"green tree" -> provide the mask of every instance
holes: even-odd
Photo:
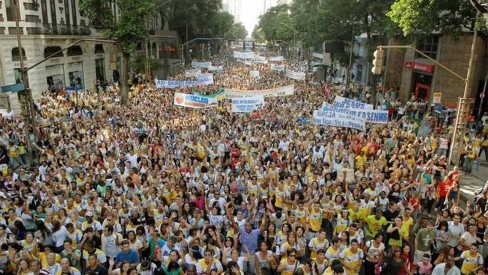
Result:
[[[170,0],[168,6],[167,13],[166,17],[171,30],[176,30],[182,41],[186,41],[186,35],[188,32],[188,41],[199,35],[203,35],[210,36],[212,31],[210,27],[218,14],[222,4],[221,0]]]
[[[227,12],[218,12],[214,17],[212,21],[209,25],[210,33],[215,37],[231,38],[233,34],[232,35],[233,31],[234,17],[232,15]]]
[[[271,41],[282,40],[291,43],[294,38],[294,31],[289,28],[294,28],[293,23],[290,16],[290,6],[285,4],[283,5],[276,6],[270,9],[264,14],[259,18],[259,28],[262,30],[264,37],[267,41]]]
[[[428,1],[410,0],[398,0],[393,3],[390,10],[387,14],[393,22],[399,25],[404,34],[415,37],[433,33],[434,32],[440,32],[455,35],[460,34],[465,29],[474,30],[476,11],[471,5],[470,0],[432,0]]]
[[[255,25],[255,26],[251,35],[252,38],[258,43],[263,43],[265,40],[264,34],[262,30],[259,25]]]
[[[121,55],[121,68],[120,75],[121,85],[120,89],[121,97],[121,103],[126,105],[128,98],[128,84],[129,58],[136,48],[137,44],[146,39],[148,34],[147,26],[145,18],[154,10],[154,1],[150,0],[118,0],[117,4],[120,11],[117,18],[113,16],[109,1],[89,0],[80,0],[80,10],[90,21],[93,27],[101,31],[104,36],[117,42]]]
[[[233,25],[232,36],[231,38],[239,39],[242,40],[246,38],[248,34],[248,33],[245,27],[242,23],[238,22]]]

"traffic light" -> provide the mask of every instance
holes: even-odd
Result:
[[[378,75],[382,73],[383,62],[384,56],[384,50],[380,49],[378,49],[373,53],[374,57],[372,71],[373,74]]]

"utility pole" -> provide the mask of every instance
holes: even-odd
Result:
[[[33,148],[31,138],[31,128],[35,133],[35,115],[34,106],[31,89],[28,86],[28,81],[27,72],[25,69],[24,60],[24,56],[21,38],[20,17],[20,0],[15,0],[15,17],[16,29],[17,43],[19,55],[20,63],[20,71],[23,85],[25,90],[18,92],[18,98],[21,108],[21,113],[24,118],[24,126],[25,140],[27,148],[28,154],[28,166],[33,165]]]
[[[470,57],[468,67],[467,74],[463,96],[462,98],[459,98],[458,107],[456,114],[456,118],[453,135],[452,134],[448,162],[448,164],[453,164],[457,165],[460,157],[460,147],[463,146],[463,138],[465,133],[467,129],[467,121],[470,111],[471,104],[474,104],[474,99],[469,97],[472,90],[473,83],[474,77],[474,69],[473,71],[474,63],[474,58],[476,47],[477,34],[477,30],[475,26],[471,48]],[[479,11],[477,11],[476,18],[476,24],[478,21],[479,15]]]
[[[460,156],[459,152],[460,146],[462,146],[463,137],[466,130],[467,123],[467,119],[469,115],[471,105],[475,101],[469,97],[472,90],[474,77],[474,59],[476,47],[477,31],[475,27],[475,29],[471,46],[470,59],[469,59],[467,75],[465,78],[429,56],[410,45],[402,46],[378,46],[377,48],[381,50],[384,49],[411,49],[450,73],[465,83],[465,86],[463,96],[459,98],[454,129],[451,139],[451,143],[448,158],[448,163],[451,164],[453,163],[457,165]],[[478,20],[479,12],[478,13],[476,19]]]

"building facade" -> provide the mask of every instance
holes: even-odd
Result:
[[[383,78],[386,88],[399,88],[399,97],[403,102],[412,98],[432,103],[443,105],[451,108],[457,106],[458,98],[463,96],[465,85],[463,80],[411,49],[388,49],[385,56],[386,61]],[[415,48],[442,64],[463,78],[466,78],[473,39],[473,34],[467,33],[455,38],[445,35],[433,35],[427,38],[420,40],[415,44]],[[487,52],[486,43],[483,38],[478,36],[476,40],[473,66],[474,78],[472,89],[469,93],[469,97],[476,99],[473,109],[479,108],[480,96],[483,89],[487,67],[486,62]],[[391,38],[388,45],[401,45],[405,43]]]
[[[0,7],[0,65],[0,85],[4,86],[18,83],[21,78],[20,72],[21,64],[20,50],[23,54],[24,67],[28,68],[43,60],[47,60],[29,70],[27,75],[28,83],[31,88],[34,99],[38,98],[42,92],[49,90],[75,90],[92,89],[97,81],[103,82],[112,80],[114,68],[110,66],[110,55],[115,52],[112,43],[104,43],[100,34],[88,26],[88,20],[80,14],[78,7],[78,0],[19,0],[19,29],[16,28],[16,0],[4,0]],[[17,31],[20,31],[22,49],[18,48]],[[16,96],[11,96],[12,109],[16,110]],[[92,39],[89,41],[82,41],[85,39]]]

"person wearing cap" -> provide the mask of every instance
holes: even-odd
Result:
[[[103,227],[102,226],[98,220],[94,220],[94,215],[92,211],[87,211],[85,215],[86,221],[82,223],[81,230],[84,232],[89,227],[93,228],[96,233],[98,233],[98,236],[101,236],[103,231]]]

